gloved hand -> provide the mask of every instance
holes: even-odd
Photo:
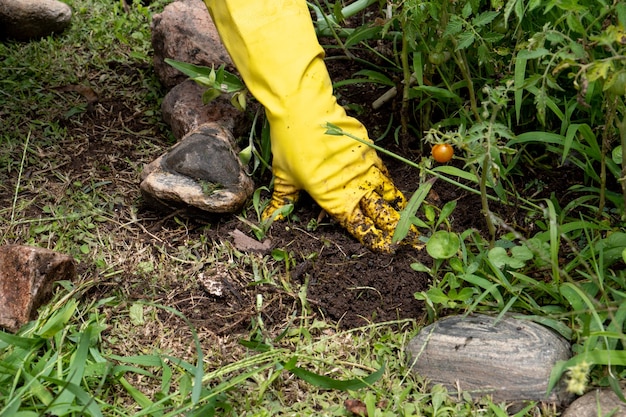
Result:
[[[308,192],[315,201],[365,246],[380,252],[393,252],[392,237],[399,218],[399,212],[407,204],[403,194],[394,186],[383,163],[372,148],[346,136],[333,136],[325,134],[327,121],[356,136],[368,140],[366,130],[360,122],[346,114],[333,95],[331,80],[323,60],[324,52],[317,39],[305,0],[205,0],[221,38],[233,61],[251,93],[265,108],[269,123],[273,157],[274,189],[272,199],[263,216],[269,217],[282,206],[296,201],[300,190]],[[404,242],[417,246],[417,232],[414,228]]]

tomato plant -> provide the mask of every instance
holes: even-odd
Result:
[[[445,163],[451,160],[454,153],[454,150],[452,146],[448,144],[435,144],[432,148],[431,153],[433,157],[437,162],[441,163]]]

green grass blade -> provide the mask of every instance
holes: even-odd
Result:
[[[78,385],[73,383],[54,378],[46,378],[43,379],[47,381],[63,387],[63,393],[70,392],[72,397],[77,399],[82,406],[82,412],[76,415],[87,415],[93,417],[102,417],[103,415],[95,399],[91,395]],[[69,414],[69,411],[78,408],[76,404],[54,404],[48,411],[47,409],[48,414],[52,414],[61,416]]]
[[[376,371],[364,378],[358,378],[346,380],[339,380],[312,372],[299,367],[294,367],[288,370],[301,379],[315,386],[325,389],[332,389],[344,391],[350,391],[365,388],[371,386],[383,376],[385,368],[385,364]]]
[[[131,396],[141,407],[145,409],[150,408],[153,404],[152,400],[146,396],[146,395],[136,388],[131,384],[123,377],[118,379],[121,384]]]
[[[560,247],[560,241],[559,226],[557,222],[557,217],[555,207],[551,200],[546,199],[548,219],[549,219],[549,228],[550,258],[552,269],[552,277],[555,282],[560,283],[561,281],[560,275],[559,260],[558,256]]]
[[[392,243],[397,243],[406,237],[412,223],[411,218],[417,211],[429,193],[436,179],[432,178],[422,184],[415,192],[409,201],[405,209],[401,211],[400,219],[392,237]]]
[[[69,320],[75,312],[78,305],[78,301],[71,299],[60,309],[54,313],[51,317],[47,319],[45,323],[39,331],[38,335],[45,339],[52,337],[60,331],[65,328]]]
[[[21,348],[26,350],[35,349],[44,343],[44,339],[37,337],[23,337],[0,331],[0,340],[6,344],[4,346],[0,346],[0,349],[4,349],[9,346],[13,346]]]
[[[83,377],[88,355],[91,336],[92,327],[89,325],[81,335],[77,348],[72,361],[70,363],[68,371],[69,379],[68,381],[64,381],[58,386],[62,387],[62,390],[58,397],[54,400],[49,411],[52,413],[60,412],[63,408],[73,404],[76,396],[75,391],[67,388],[71,385],[79,389],[82,378]]]

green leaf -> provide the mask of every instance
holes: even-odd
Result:
[[[534,256],[531,250],[526,246],[516,246],[512,248],[511,249],[511,256],[516,259],[523,261],[527,261],[532,259]]]
[[[246,92],[244,91],[240,91],[233,93],[233,94],[231,98],[231,103],[237,110],[242,111],[242,112],[246,110],[247,105],[247,101]]]
[[[111,354],[107,356],[111,359],[124,363],[129,363],[141,366],[152,367],[160,367],[162,363],[162,359],[156,355],[138,355],[122,356]]]
[[[626,232],[615,232],[597,242],[595,246],[596,251],[601,252],[605,267],[608,267],[619,260],[626,249]]]
[[[421,85],[413,87],[412,88],[413,91],[424,92],[438,99],[445,100],[452,100],[458,102],[462,102],[462,99],[456,94],[447,89],[432,86],[424,85]]]
[[[539,48],[535,50],[523,50],[518,53],[515,61],[514,80],[515,94],[514,92],[515,104],[516,120],[520,122],[520,115],[523,96],[523,89],[525,82],[525,78],[526,68],[528,60],[540,58],[550,53],[546,48]]]
[[[621,165],[622,163],[622,146],[618,144],[613,150],[611,154],[611,158],[615,164]]]
[[[426,244],[426,250],[431,257],[435,259],[447,259],[457,254],[460,247],[460,239],[456,233],[443,230],[435,231]]]
[[[35,337],[30,338],[17,336],[0,330],[0,340],[8,345],[18,347],[25,350],[29,350],[34,349],[41,345],[45,342],[45,338]],[[0,349],[7,347],[0,344]]]
[[[622,28],[626,28],[626,3],[622,2],[618,2],[615,7],[616,13],[618,20],[619,24]]]
[[[441,210],[439,217],[435,226],[435,228],[436,228],[448,218],[452,213],[455,209],[457,205],[457,201],[456,200],[452,200],[448,202],[447,202]]]
[[[496,11],[487,11],[480,14],[472,19],[472,24],[477,27],[481,27],[486,25],[492,22],[500,13]]]
[[[420,262],[410,263],[411,270],[412,269],[417,272],[425,272],[430,274],[431,272],[430,268],[427,267],[427,266]]]
[[[462,32],[463,28],[463,22],[458,16],[454,15],[452,15],[448,24],[442,36],[442,37],[453,36],[458,34]]]
[[[445,174],[463,179],[478,184],[479,180],[475,173],[469,172],[450,165],[442,165],[434,168],[433,167],[433,171],[440,172]]]
[[[69,392],[73,397],[77,398],[80,404],[83,405],[88,413],[83,413],[94,417],[102,417],[103,415],[98,405],[98,402],[87,392],[77,384],[54,378],[44,377],[43,379],[64,388],[64,392]],[[62,405],[56,405],[56,400],[54,405],[46,411],[48,414],[58,415],[68,415],[68,404]]]
[[[449,301],[449,297],[445,294],[441,288],[433,287],[426,292],[426,294],[427,298],[434,304],[445,304]]]
[[[165,58],[164,62],[191,78],[204,77],[211,78],[211,75],[215,69],[202,66],[199,66],[179,61],[173,60],[169,58]]]
[[[516,18],[517,16],[519,22],[521,22],[523,15],[524,14],[521,15],[517,13],[517,5],[524,2],[521,0],[507,0],[507,2],[504,9],[504,22],[508,22],[510,15],[513,11],[516,11]]]
[[[376,371],[364,378],[358,378],[347,380],[339,380],[329,377],[317,374],[299,367],[294,367],[290,369],[285,368],[301,379],[317,387],[325,389],[332,389],[344,391],[352,391],[372,386],[377,381],[382,377],[385,369],[385,364]]]
[[[411,225],[411,219],[415,214],[422,203],[427,196],[435,181],[435,177],[423,183],[419,188],[418,188],[409,201],[405,209],[401,213],[400,219],[392,237],[392,243],[397,243],[406,237]]]
[[[85,330],[81,335],[73,359],[70,363],[68,371],[69,380],[62,382],[59,386],[64,388],[60,394],[55,398],[49,411],[52,414],[56,414],[61,409],[73,404],[78,394],[83,397],[81,401],[85,404],[91,403],[92,401],[90,396],[80,388],[81,381],[83,377],[88,356],[92,329],[90,325]],[[75,389],[69,389],[70,386],[75,387]]]
[[[379,35],[383,28],[382,26],[373,26],[369,27],[365,26],[361,26],[350,33],[350,35],[345,39],[344,45],[347,49],[363,41],[374,39],[378,39]]]
[[[468,47],[472,45],[475,39],[475,36],[473,32],[467,31],[466,32],[462,32],[458,37],[458,42],[455,49],[457,51],[468,48]]]
[[[221,66],[217,72],[221,72],[219,81],[217,80],[217,76],[214,69],[212,68],[190,64],[166,58],[164,61],[171,66],[180,71],[192,79],[199,79],[204,82],[208,83],[214,87],[224,92],[231,93],[244,89],[245,87],[242,81],[235,75],[224,70],[224,66]],[[215,80],[214,83],[210,81]]]
[[[144,394],[127,381],[125,378],[122,377],[118,380],[121,384],[136,402],[143,408],[148,408],[152,406],[153,402]]]
[[[365,76],[367,80],[392,87],[396,84],[387,76],[379,71],[369,70],[360,70],[355,73],[354,76]]]
[[[203,93],[202,97],[202,101],[204,105],[208,104],[219,97],[221,94],[220,90],[219,90],[215,88],[209,88]]]
[[[504,267],[508,263],[509,257],[506,252],[506,249],[499,247],[495,247],[488,251],[488,257],[495,267],[500,269]]]
[[[46,339],[52,337],[61,330],[64,329],[67,323],[74,313],[78,305],[77,301],[71,298],[63,307],[55,312],[51,317],[47,319],[45,323],[39,331],[38,335]]]

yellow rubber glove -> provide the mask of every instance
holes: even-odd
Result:
[[[347,115],[334,96],[331,81],[323,59],[324,52],[317,39],[305,0],[205,0],[221,38],[233,61],[252,95],[265,107],[269,123],[273,157],[274,188],[272,199],[263,216],[269,217],[282,206],[297,201],[299,190],[304,190],[327,212],[364,245],[378,252],[393,252],[392,236],[399,219],[398,211],[406,205],[406,200],[389,178],[387,170],[373,148],[345,136],[333,136],[325,134],[325,124],[329,122],[358,137],[368,139],[366,129],[359,121]],[[404,242],[417,246],[417,233],[414,229]]]

